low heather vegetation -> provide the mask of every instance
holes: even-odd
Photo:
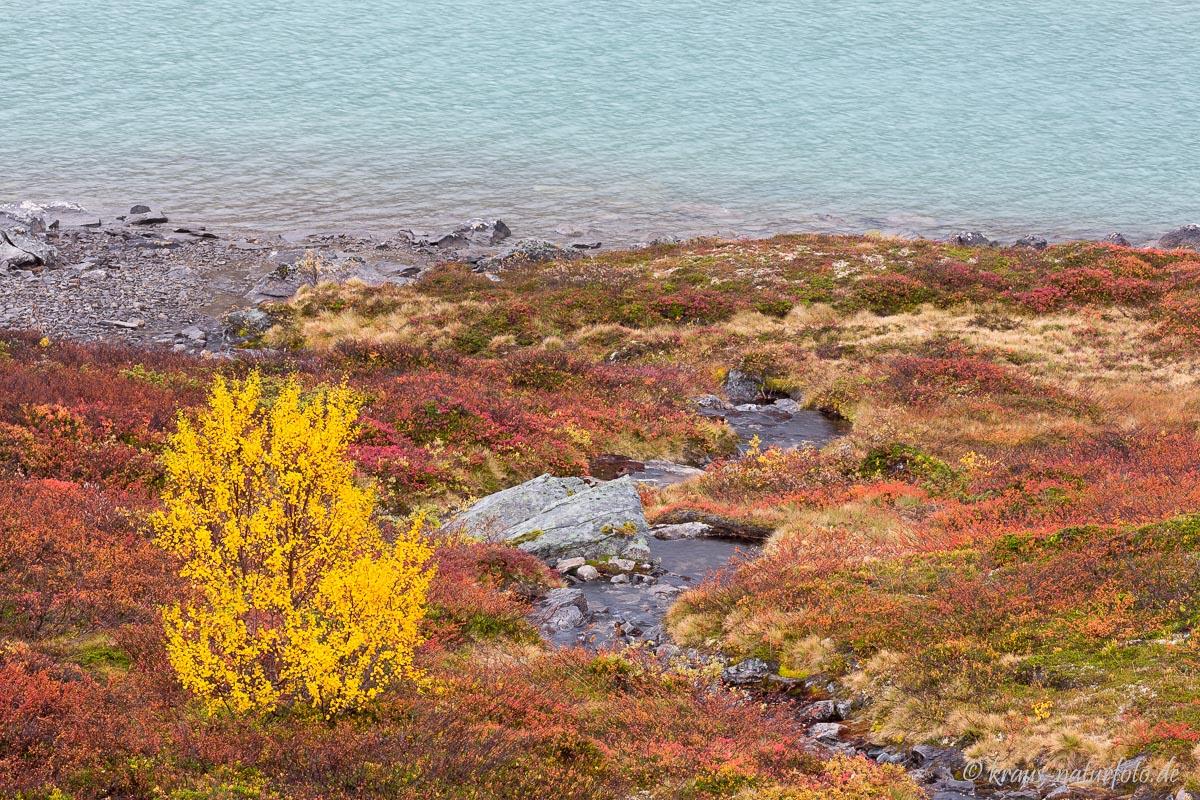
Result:
[[[1038,252],[853,237],[792,236],[757,243],[707,241],[506,271],[498,283],[448,264],[411,287],[321,286],[272,311],[280,322],[267,339],[285,354],[225,363],[47,341],[36,335],[7,335],[0,346],[0,749],[0,792],[25,797],[462,797],[849,798],[917,796],[902,772],[857,761],[825,760],[797,744],[799,732],[789,715],[710,688],[712,677],[639,655],[546,651],[525,619],[529,598],[558,578],[516,549],[432,533],[434,574],[415,665],[424,675],[333,719],[292,707],[257,716],[209,710],[178,684],[168,660],[160,609],[182,600],[175,560],[154,544],[149,523],[168,479],[161,458],[180,412],[197,415],[217,374],[237,380],[257,369],[266,393],[282,391],[292,376],[306,389],[347,383],[364,401],[350,456],[378,494],[377,525],[391,541],[417,511],[445,514],[467,500],[542,473],[581,474],[604,452],[709,465],[701,478],[643,495],[654,520],[697,511],[772,532],[763,556],[722,574],[676,603],[669,620],[679,642],[779,662],[784,675],[826,675],[862,703],[856,731],[880,743],[952,743],[1011,764],[1071,765],[1143,752],[1197,770],[1200,719],[1194,627],[1200,601],[1194,565],[1199,550],[1200,260],[1193,254],[1072,243]],[[820,451],[755,450],[735,461],[730,431],[697,414],[689,399],[718,390],[732,368],[852,423],[849,434]]]

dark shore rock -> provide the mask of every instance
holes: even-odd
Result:
[[[1118,232],[1114,232],[1107,235],[1102,241],[1103,242],[1125,247],[1130,247],[1131,245],[1127,238]]]
[[[414,245],[450,250],[496,246],[511,236],[511,229],[501,220],[472,219],[448,232],[439,234],[425,231],[411,230],[403,232]]]
[[[996,243],[991,240],[979,231],[962,231],[947,237],[945,241],[949,244],[962,247],[994,247]]]
[[[681,237],[671,235],[659,237],[650,240],[639,242],[633,246],[633,249],[643,249],[656,246],[680,244],[684,241]]]
[[[168,222],[167,216],[161,212],[151,210],[147,205],[136,205],[131,208],[130,213],[126,216],[124,221],[128,225],[151,225],[160,224]]]
[[[475,265],[475,270],[481,272],[494,272],[514,267],[560,260],[576,259],[580,257],[580,252],[573,249],[567,249],[549,241],[538,239],[521,239],[506,248],[498,255],[482,259]]]
[[[1190,224],[1176,229],[1165,234],[1158,240],[1158,246],[1163,249],[1178,249],[1183,248],[1195,250],[1200,250],[1200,225]]]
[[[1044,237],[1030,235],[1022,238],[1014,242],[1014,247],[1018,247],[1031,249],[1039,251],[1046,249],[1048,242]]]

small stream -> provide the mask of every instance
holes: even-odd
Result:
[[[785,399],[768,404],[750,404],[716,407],[710,405],[701,407],[700,413],[706,417],[723,419],[739,437],[741,452],[745,452],[754,436],[759,437],[761,449],[776,447],[787,449],[805,446],[820,447],[849,431],[849,424],[817,411],[801,408],[795,400]]]
[[[667,640],[661,622],[680,593],[700,584],[713,573],[737,561],[755,557],[760,546],[750,542],[713,538],[689,538],[667,539],[654,536],[655,528],[649,541],[650,557],[640,574],[616,577],[617,583],[606,576],[574,584],[587,600],[588,616],[585,626],[564,629],[542,628],[548,640],[559,646],[581,645],[596,648],[637,641],[663,643]],[[822,413],[801,408],[792,400],[783,400],[765,404],[732,405],[711,403],[701,409],[703,416],[724,419],[738,436],[740,453],[746,452],[752,439],[758,437],[761,448],[814,446],[819,447],[846,433],[846,426]],[[605,480],[628,475],[636,481],[662,486],[678,483],[701,474],[701,470],[667,462],[640,462],[617,456],[606,456],[593,466],[593,474]]]
[[[641,564],[641,574],[619,576],[616,583],[606,576],[583,583],[568,575],[587,603],[583,625],[560,630],[542,628],[547,640],[559,646],[579,645],[596,649],[634,643],[648,643],[676,651],[661,626],[665,615],[680,593],[700,584],[716,571],[757,556],[760,547],[754,543],[714,538],[661,538],[679,534],[681,526],[659,526],[651,530],[649,561]],[[1039,787],[998,787],[963,772],[968,760],[958,748],[921,745],[913,747],[872,745],[853,724],[854,704],[851,700],[836,701],[832,684],[776,676],[773,666],[752,657],[724,669],[722,683],[761,692],[763,700],[781,702],[780,689],[785,690],[798,718],[805,724],[810,743],[826,751],[865,756],[874,761],[902,766],[936,800],[1027,800],[1038,797],[1092,797],[1104,800],[1121,800],[1126,796],[1114,790],[1074,794],[1055,781]],[[847,432],[847,425],[819,413],[799,408],[793,401],[785,400],[768,404],[731,406],[718,401],[701,410],[705,416],[723,418],[738,435],[743,455],[756,435],[762,447],[822,446]],[[678,483],[700,474],[700,470],[662,462],[639,462],[611,455],[592,471],[605,480],[628,474],[636,480],[661,485]]]

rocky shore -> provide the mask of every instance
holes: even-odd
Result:
[[[515,239],[503,221],[474,220],[447,232],[400,231],[388,238],[337,231],[298,230],[281,233],[231,233],[182,224],[145,205],[133,206],[128,214],[105,221],[76,206],[64,204],[47,207],[23,204],[0,207],[0,328],[39,330],[47,335],[87,341],[116,340],[134,344],[168,346],[179,351],[213,354],[246,342],[268,321],[256,309],[260,303],[287,300],[303,285],[326,280],[360,280],[371,285],[412,282],[427,268],[447,260],[474,263],[480,271],[498,271],[512,264],[574,257],[601,244],[595,241],[563,246],[537,239]]]
[[[220,353],[249,340],[269,321],[255,310],[260,303],[287,300],[305,283],[356,279],[371,284],[411,282],[439,262],[465,262],[493,277],[512,265],[581,257],[604,247],[604,242],[563,235],[562,242],[520,237],[502,220],[472,220],[443,231],[404,229],[384,237],[363,233],[304,229],[279,233],[214,230],[179,220],[147,204],[133,205],[127,214],[105,220],[72,203],[41,205],[26,202],[0,206],[0,328],[39,330],[48,335],[84,340],[113,340],[196,353]],[[1166,248],[1200,248],[1200,226],[1187,225],[1161,236],[1156,245]],[[979,231],[962,231],[946,241],[966,247],[1002,246]],[[1044,237],[1026,236],[1009,245],[1039,249],[1048,245]],[[1131,242],[1114,232],[1105,240],[1125,247]],[[669,237],[635,245],[640,246],[679,241]]]

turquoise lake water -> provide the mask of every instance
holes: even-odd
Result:
[[[1175,0],[1016,0],[986,4],[977,0],[756,0],[441,0],[203,0],[58,0],[54,3],[5,4],[0,21],[0,201],[66,199],[106,212],[141,201],[159,205],[179,219],[274,229],[315,225],[385,229],[499,214],[520,234],[575,228],[618,239],[661,233],[890,229],[934,233],[971,226],[998,235],[1151,234],[1200,219],[1200,4]]]

